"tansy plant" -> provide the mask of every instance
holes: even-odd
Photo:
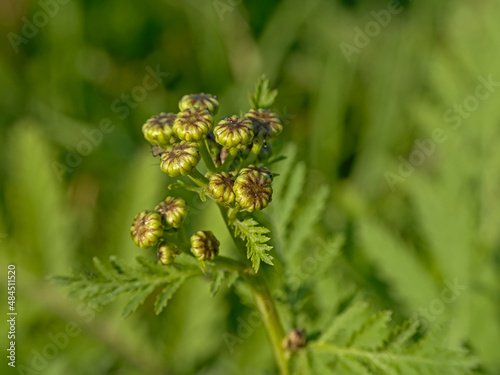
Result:
[[[168,189],[184,189],[197,193],[202,200],[212,200],[218,207],[232,239],[232,243],[221,243],[209,228],[197,228],[192,234],[186,231],[185,220],[189,213],[189,206],[183,198],[171,196],[135,216],[130,230],[133,243],[147,251],[156,251],[157,262],[139,256],[137,268],[129,266],[112,256],[108,265],[94,258],[96,273],[56,278],[68,286],[72,295],[98,305],[106,304],[124,294],[130,295],[122,316],[130,315],[152,294],[156,295],[154,310],[159,315],[174,294],[187,279],[202,276],[211,280],[210,291],[215,294],[223,283],[250,291],[256,308],[259,312],[280,374],[466,374],[476,363],[462,351],[443,344],[444,335],[426,332],[415,318],[395,329],[390,327],[389,312],[372,313],[359,294],[353,292],[353,282],[344,277],[338,265],[343,242],[341,235],[327,241],[314,239],[313,229],[322,211],[329,194],[327,187],[320,187],[316,194],[308,198],[302,196],[306,173],[305,163],[295,163],[295,147],[284,148],[285,157],[274,155],[277,138],[284,128],[279,116],[270,109],[278,91],[269,89],[269,82],[262,78],[250,98],[251,108],[245,113],[217,119],[219,104],[216,96],[205,94],[186,95],[179,101],[179,113],[161,113],[148,119],[142,127],[145,139],[149,142],[163,172],[175,180]],[[334,281],[328,295],[316,287],[333,275]],[[237,257],[228,257],[219,255],[220,248],[235,248]],[[229,346],[239,343],[242,339],[233,335],[223,338]],[[321,251],[311,249],[305,243],[317,243]],[[317,265],[312,271],[306,271],[306,262]],[[279,166],[279,177],[272,169]]]

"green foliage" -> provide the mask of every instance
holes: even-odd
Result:
[[[270,108],[273,104],[279,92],[276,89],[272,90],[270,88],[270,84],[268,79],[263,75],[258,81],[255,88],[255,92],[250,95],[250,102],[253,109],[266,109]]]
[[[371,314],[366,303],[354,303],[337,316],[332,319],[330,324],[319,338],[310,342],[305,350],[298,353],[294,373],[298,375],[335,373],[350,375],[360,375],[375,374],[379,375],[406,374],[452,375],[467,374],[478,364],[477,360],[467,355],[460,349],[450,347],[446,341],[446,336],[441,330],[428,334],[422,334],[418,332],[418,322],[408,323],[394,330],[389,327],[390,313],[383,311],[376,314]]]
[[[304,161],[298,162],[295,160],[296,154],[296,146],[290,145],[284,149],[283,153],[287,158],[279,164],[278,169],[281,175],[277,178],[273,200],[273,229],[278,237],[278,241],[283,252],[283,255],[290,258],[299,255],[303,255],[304,251],[303,247],[305,243],[315,232],[315,226],[320,220],[330,194],[330,189],[324,185],[316,189],[313,194],[304,194],[305,183],[307,178],[306,165]]]
[[[265,235],[270,232],[267,228],[260,226],[258,222],[251,218],[241,221],[235,221],[234,226],[235,236],[239,236],[246,241],[247,253],[247,258],[251,260],[254,269],[257,273],[260,267],[260,262],[262,261],[273,266],[272,257],[268,252],[273,248],[266,243],[271,239]]]
[[[194,264],[175,267],[163,267],[142,257],[137,258],[140,267],[132,268],[119,261],[115,256],[109,258],[109,265],[105,265],[97,258],[92,259],[97,272],[93,274],[81,274],[70,277],[53,277],[54,281],[67,287],[71,296],[78,299],[87,301],[94,306],[100,306],[108,304],[123,295],[129,299],[122,313],[122,317],[126,318],[132,313],[151,295],[159,289],[155,302],[155,313],[160,314],[179,287],[187,279],[201,274],[199,267]]]

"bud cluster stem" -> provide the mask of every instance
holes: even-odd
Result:
[[[264,144],[263,139],[258,138],[258,141],[253,143],[250,153],[245,161],[245,165],[249,165],[254,163],[258,156]]]
[[[195,168],[188,176],[199,186],[201,187],[205,187],[208,183],[208,179]]]
[[[216,168],[213,161],[209,151],[208,149],[206,137],[205,139],[200,140],[199,145],[199,150],[202,158],[207,168],[207,169],[210,173],[214,173],[216,172]]]
[[[221,168],[223,172],[224,171],[228,171],[230,168],[230,167],[238,153],[238,150],[235,148],[231,148],[230,150],[229,148],[229,153],[224,162]]]
[[[242,275],[249,286],[258,310],[261,316],[265,328],[281,375],[289,375],[288,364],[288,360],[282,345],[285,334],[276,306],[273,300],[262,273],[263,272]],[[241,257],[246,260],[246,245],[242,239],[234,235],[228,214],[227,209],[219,204],[220,211],[225,222],[226,226],[230,233],[234,243]]]

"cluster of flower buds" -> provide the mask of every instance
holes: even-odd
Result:
[[[190,250],[193,255],[200,261],[213,260],[218,253],[219,242],[211,231],[200,231],[194,234],[190,240],[190,247],[183,246],[183,239],[180,238],[178,229],[182,227],[186,218],[188,211],[188,207],[186,203],[182,198],[174,197],[167,197],[165,200],[157,205],[154,211],[145,210],[135,216],[131,229],[131,236],[135,244],[142,248],[146,248],[157,247],[157,256],[158,260],[161,264],[166,265],[173,263],[176,255],[185,250]]]
[[[272,142],[281,132],[283,127],[278,115],[267,109],[253,107],[246,115],[222,117],[217,123],[214,118],[220,108],[217,96],[202,93],[200,94],[186,95],[179,101],[179,113],[161,113],[148,119],[142,128],[145,139],[151,144],[154,156],[160,156],[160,169],[171,177],[188,176],[197,184],[188,190],[198,191],[201,197],[210,197],[222,206],[235,212],[251,212],[264,209],[271,202],[273,174],[263,164],[269,160],[273,149]],[[159,263],[164,265],[172,263],[179,252],[189,250],[200,261],[210,261],[218,254],[219,242],[210,231],[197,231],[188,242],[182,229],[187,213],[187,203],[180,198],[168,197],[156,207],[154,211],[143,211],[136,216],[131,228],[131,235],[137,245],[144,248],[156,246]],[[200,160],[204,161],[207,171],[203,174],[197,169]],[[187,186],[184,182],[178,186]]]

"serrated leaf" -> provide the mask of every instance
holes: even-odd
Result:
[[[220,271],[216,272],[212,279],[212,281],[210,287],[210,292],[212,297],[213,297],[217,294],[220,289],[221,285],[226,282],[227,287],[230,288],[234,283],[238,277],[239,276],[237,272],[228,272],[224,270],[218,270]]]
[[[389,321],[391,320],[391,313],[387,311],[382,311],[373,317],[362,329],[359,333],[355,335],[349,346],[363,349],[374,350],[379,348],[388,337],[390,335],[390,331],[387,326]]]
[[[250,95],[250,103],[253,109],[267,109],[271,107],[274,102],[278,92],[277,90],[271,90],[269,87],[269,80],[263,75],[258,81],[256,85],[254,94]]]
[[[299,163],[294,169],[294,173],[290,177],[288,189],[279,200],[279,207],[277,207],[279,214],[277,217],[276,224],[278,231],[284,238],[287,226],[292,220],[292,214],[299,201],[299,198],[302,193],[305,181],[306,171],[305,163]]]
[[[167,285],[158,295],[155,302],[155,311],[156,315],[159,315],[167,305],[169,300],[172,298],[175,293],[184,282],[186,279],[182,278],[177,281],[177,282]]]
[[[367,308],[367,303],[356,303],[351,305],[343,312],[339,316],[335,317],[329,327],[326,328],[319,340],[321,342],[333,341],[338,342],[341,335],[346,342],[359,326],[360,327],[364,320],[364,314]]]
[[[272,261],[273,257],[267,253],[272,249],[272,246],[265,244],[271,239],[264,235],[270,232],[267,228],[260,226],[258,222],[251,218],[241,221],[235,221],[234,226],[236,236],[241,236],[246,241],[247,249],[247,258],[251,259],[254,270],[258,272],[260,266],[260,262],[262,261],[270,265],[274,265]]]
[[[399,240],[386,229],[368,220],[362,220],[360,226],[360,235],[362,242],[362,249],[368,257],[376,266],[380,270],[380,274],[387,282],[397,296],[404,304],[408,312],[418,311],[421,307],[429,304],[439,293],[437,286],[430,273],[424,265],[405,243]]]
[[[290,236],[287,242],[287,252],[291,255],[296,254],[303,245],[304,241],[312,234],[315,225],[321,217],[321,214],[325,208],[330,191],[330,189],[326,186],[321,186],[308,204],[304,204],[303,208],[300,213],[300,220],[296,221]]]
[[[437,330],[421,337],[416,343],[408,344],[409,340],[415,340],[414,336],[416,329],[415,322],[404,325],[393,333],[388,324],[390,320],[390,314],[386,312],[379,313],[374,315],[367,314],[366,303],[357,303],[352,305],[336,318],[320,339],[309,343],[308,347],[314,354],[315,361],[330,369],[331,373],[355,375],[365,375],[369,374],[380,375],[420,374],[441,375],[462,375],[469,374],[471,369],[477,366],[477,361],[471,357],[461,348],[451,347],[446,334],[443,330]],[[352,337],[351,341],[346,341],[345,337]],[[400,341],[401,345],[395,345],[396,340]],[[392,335],[392,340],[385,340]]]
[[[126,305],[122,313],[122,318],[126,318],[131,314],[136,311],[139,306],[144,303],[145,299],[155,290],[156,286],[157,285],[154,284],[144,287],[136,293],[136,294]]]
[[[95,275],[90,275],[86,273],[81,273],[72,277],[59,277],[53,278],[54,281],[65,285],[69,290],[69,296],[85,301],[95,306],[105,305],[124,295],[128,297],[129,301],[124,308],[123,317],[127,317],[137,309],[152,292],[160,285],[168,285],[159,296],[160,300],[155,306],[157,311],[161,311],[170,297],[169,293],[173,293],[185,279],[202,274],[199,267],[177,265],[173,266],[160,266],[153,261],[138,257],[139,267],[131,267],[124,264],[114,257],[110,257],[110,265],[103,264],[99,259],[94,258],[94,266],[100,271]]]

